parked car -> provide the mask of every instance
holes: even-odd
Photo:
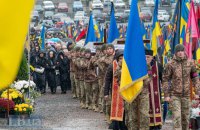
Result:
[[[169,0],[161,0],[160,3],[161,6],[171,6],[171,1]]]
[[[165,22],[169,21],[170,17],[170,15],[166,12],[162,11],[164,12],[158,12],[158,18],[157,16],[158,20],[159,21],[165,21]]]
[[[45,11],[54,11],[55,9],[55,7],[52,1],[43,1],[43,7]]]
[[[145,0],[144,4],[147,6],[154,6],[155,5],[155,1],[153,0]]]
[[[146,21],[150,22],[152,20],[152,16],[149,12],[143,11],[141,12],[140,13],[140,19],[144,22],[148,22]]]
[[[103,2],[104,8],[106,8],[111,6],[111,1],[109,0],[104,0],[104,4]]]
[[[44,19],[47,20],[52,20],[53,14],[54,16],[54,12],[52,11],[45,11],[44,15]]]
[[[74,1],[73,4],[73,12],[79,11],[83,11],[83,6],[81,1]]]
[[[122,23],[123,21],[123,14],[125,13],[121,12],[115,12],[115,16],[116,22],[117,22],[120,23],[118,22]]]
[[[125,9],[125,4],[123,0],[116,0],[114,3],[115,9]]]
[[[40,20],[38,11],[32,11],[32,16],[31,14],[32,22],[39,22],[39,20]]]
[[[48,30],[48,28],[52,28],[54,25],[53,21],[51,20],[43,20],[43,24]]]
[[[103,9],[103,5],[101,1],[99,0],[94,0],[92,3],[92,9]]]
[[[93,10],[92,13],[93,13],[93,17],[96,21],[101,23],[105,22],[105,18],[102,12],[103,11],[97,10]]]
[[[123,22],[128,22],[129,17],[130,13],[130,10],[124,10],[124,12],[122,16],[123,20]]]
[[[67,3],[61,2],[58,4],[57,10],[58,8],[58,12],[68,12],[68,7]]]
[[[66,17],[67,17],[67,14],[63,13],[56,13],[58,14],[54,14],[52,17],[54,23],[62,21],[61,20],[61,18]]]
[[[84,20],[85,14],[85,12],[83,11],[77,11],[74,16],[74,21],[76,22],[82,20]]]
[[[34,9],[36,12],[37,10],[39,14],[43,14],[44,9],[43,8],[41,5],[35,5]]]

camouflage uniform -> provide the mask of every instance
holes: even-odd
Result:
[[[75,79],[74,75],[75,77],[75,66],[73,61],[75,60],[74,54],[74,50],[72,50],[71,49],[70,54],[68,57],[70,60],[70,78],[71,82],[72,92],[73,98],[76,98],[77,97],[76,92]]]
[[[125,106],[126,112],[127,110],[126,124],[128,128],[128,130],[149,130],[149,85],[152,79],[150,75],[149,76],[148,78],[144,80],[143,88],[141,92],[134,101],[130,104],[127,104],[126,102]]]
[[[80,52],[84,54],[81,54],[80,58],[78,58],[80,59],[76,61],[78,62],[76,63],[78,68],[79,74],[79,80],[78,78],[79,82],[78,80],[79,84],[79,86],[80,92],[79,90],[80,94],[80,101],[81,105],[80,103],[81,108],[85,108],[86,104],[85,103],[85,91],[84,87],[85,89],[84,84],[84,66],[83,65],[85,60],[84,53],[85,49],[83,48],[82,47]]]
[[[80,91],[79,87],[80,89],[79,78],[79,74],[80,72],[78,68],[78,65],[80,57],[76,55],[76,56],[73,60],[74,66],[75,74],[74,78],[75,76],[75,81],[76,91],[76,95],[78,99],[80,96]],[[76,47],[75,50],[77,54],[80,50],[80,47]]]
[[[173,115],[174,130],[188,130],[189,128],[189,117],[190,97],[190,79],[192,80],[197,94],[197,90],[199,90],[199,82],[198,75],[196,71],[196,68],[193,61],[189,60],[188,61],[186,55],[184,59],[181,59],[175,55],[174,55],[173,59],[165,65],[164,71],[163,74],[163,86],[164,96],[167,97],[171,96],[172,101],[170,103]],[[171,81],[171,85],[170,89],[168,86],[170,80]]]
[[[90,59],[86,59],[84,63],[84,66],[88,67],[87,68],[85,72],[85,77],[84,75],[85,80],[85,84],[86,96],[86,105],[87,105],[89,110],[93,109],[93,103],[97,104],[98,103],[97,101],[99,100],[94,100],[99,98],[94,98],[93,100],[93,95],[92,91],[96,89],[98,90],[97,77],[95,68],[91,68],[89,67],[90,61]]]
[[[93,86],[96,86],[92,88],[92,94],[93,92],[92,101],[94,111],[98,112],[96,111],[98,111],[98,106],[99,100],[98,102],[99,98],[99,87],[98,83],[94,82],[97,84]],[[94,64],[96,60],[97,62],[98,57],[96,56],[95,56],[91,58],[88,66],[88,69],[93,70],[95,73],[97,78],[97,68],[95,64]]]
[[[104,96],[104,86],[103,88],[104,84],[105,70],[106,70],[105,65],[105,64],[101,62],[101,59],[104,59],[106,56],[106,54],[103,54],[103,52],[106,48],[106,45],[104,45],[101,47],[101,51],[102,53],[100,54],[98,59],[94,64],[98,66],[98,77],[99,93],[99,104],[98,108],[99,106],[99,110],[102,114],[103,112],[103,108],[105,107]]]

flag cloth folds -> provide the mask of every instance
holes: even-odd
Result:
[[[95,30],[94,31],[93,17],[91,12],[90,17],[89,24],[88,28],[87,35],[85,42],[85,44],[84,44],[85,46],[88,42],[92,42],[96,41]]]
[[[26,39],[26,35],[28,30],[28,26],[30,19],[31,10],[33,9],[34,4],[34,0],[13,0],[15,1],[7,0],[1,0],[0,3],[0,17],[5,19],[0,21],[1,27],[0,40],[1,38],[0,47],[0,82],[0,89],[3,89],[9,86],[13,81],[16,77],[21,59],[23,55],[24,45]]]
[[[119,31],[117,27],[115,16],[114,7],[113,2],[111,2],[111,8],[110,23],[108,35],[108,43],[111,43],[116,39],[120,37]]]
[[[41,50],[45,50],[45,26],[43,25],[41,32],[41,36],[40,36],[42,41],[41,46]]]
[[[192,38],[194,38],[198,39],[198,28],[196,20],[196,16],[194,6],[194,4],[192,0],[189,14],[188,22],[186,30],[186,36],[184,44],[186,53],[189,59],[192,59],[193,56],[192,51]]]
[[[161,30],[160,25],[157,18],[158,12],[158,0],[156,0],[156,3],[154,11],[153,26],[152,38],[151,49],[153,50],[153,54],[154,56],[157,55],[157,50],[159,41],[159,37],[160,37],[162,33]]]
[[[137,5],[138,0],[132,0],[131,8],[128,25],[126,43],[125,41],[124,57],[122,65],[121,75],[120,92],[120,93],[124,99],[125,100],[130,103],[134,100],[141,91],[143,87],[143,81],[147,76],[147,67],[144,50],[144,45],[142,37],[141,26],[138,10]]]

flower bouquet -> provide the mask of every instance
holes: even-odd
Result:
[[[21,103],[23,104],[19,104],[15,105],[15,106],[14,110],[16,114],[20,115],[25,114],[30,115],[33,111],[33,106],[25,103]]]
[[[1,94],[1,98],[10,99],[8,100],[12,100],[16,103],[14,104],[19,104],[23,102],[23,97],[22,93],[18,91],[15,89],[8,89],[2,92],[4,93]],[[8,95],[8,91],[9,93],[9,98]]]
[[[27,93],[30,86],[30,88],[35,88],[36,86],[36,84],[32,81],[31,80],[29,84],[29,81],[21,80],[16,82],[15,82],[13,86],[12,87],[18,90],[23,93]]]
[[[15,106],[15,103],[11,100],[6,99],[2,98],[0,98],[0,116],[1,114],[0,118],[1,117],[5,118],[6,112],[7,110],[8,112],[8,104],[9,106],[9,111],[13,111]]]
[[[192,100],[190,112],[190,119],[191,123],[190,121],[191,125],[192,130],[193,128],[196,129],[200,128],[200,107],[199,100]]]

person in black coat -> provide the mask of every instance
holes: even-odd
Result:
[[[46,86],[45,73],[46,63],[45,52],[43,51],[41,51],[39,52],[38,61],[36,61],[35,70],[34,69],[36,76],[36,77],[37,81],[36,79],[37,90],[39,90],[42,94],[46,92]]]
[[[48,53],[48,58],[46,64],[46,77],[48,82],[48,86],[50,87],[52,95],[53,94],[57,93],[56,92],[56,78],[55,80],[56,74],[55,69],[56,65],[55,56],[55,52],[52,50],[51,49]]]
[[[68,81],[69,83],[68,79],[70,78],[69,75],[69,65],[70,67],[69,63],[69,59],[65,56],[63,51],[61,51],[60,53],[59,51],[57,62],[58,63],[57,66],[59,67],[60,77],[61,85],[60,83],[61,87],[61,91],[63,91],[60,93],[64,94],[66,93],[67,87],[68,82],[67,84]]]

